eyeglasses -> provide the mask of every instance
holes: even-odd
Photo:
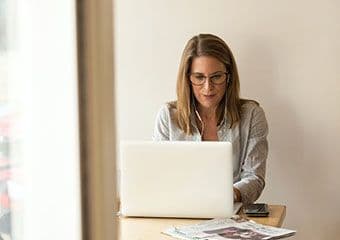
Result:
[[[219,71],[220,72],[216,72],[208,76],[203,75],[205,74],[194,72],[196,73],[191,73],[189,76],[189,78],[192,84],[195,85],[200,86],[204,84],[207,79],[209,79],[212,84],[217,85],[223,84],[227,79],[229,74],[227,72]]]

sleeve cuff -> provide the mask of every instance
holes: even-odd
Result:
[[[256,201],[259,197],[262,192],[263,188],[264,188],[264,184],[261,184],[259,181],[255,180],[246,180],[244,179],[240,181],[235,183],[233,186],[239,190],[241,194],[241,200],[244,205],[248,205]]]

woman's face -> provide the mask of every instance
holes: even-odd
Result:
[[[202,86],[192,85],[194,95],[199,104],[199,107],[208,110],[215,110],[220,102],[224,96],[226,89],[226,81],[218,85],[214,85],[210,80],[206,79]],[[208,56],[201,56],[193,59],[191,67],[191,73],[199,73],[205,76],[205,77],[210,76],[217,72],[225,72],[226,70],[224,64],[214,57]]]

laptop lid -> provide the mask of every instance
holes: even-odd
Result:
[[[162,217],[205,218],[228,217],[233,216],[233,178],[232,147],[230,142],[193,142],[183,141],[173,142],[129,141],[127,142],[121,142],[120,149],[120,175],[121,179],[120,194],[121,206],[120,211],[122,215],[127,216]]]

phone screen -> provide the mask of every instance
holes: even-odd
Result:
[[[263,203],[257,203],[255,204],[251,204],[246,207],[245,206],[244,212],[249,215],[262,215],[260,216],[268,215],[269,213],[268,209],[268,205]]]

